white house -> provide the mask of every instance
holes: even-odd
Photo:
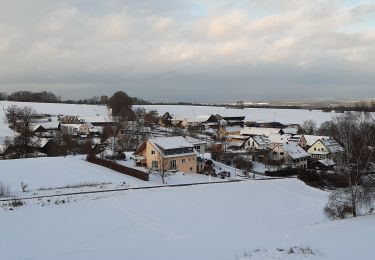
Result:
[[[205,154],[206,148],[207,143],[204,141],[188,136],[187,137],[186,135],[185,140],[194,146],[194,150],[201,156]]]
[[[262,135],[256,136],[250,136],[245,145],[245,149],[253,150],[255,149],[259,150],[263,150],[270,149],[272,144],[272,143],[266,136]]]
[[[280,128],[272,128],[254,127],[244,127],[241,132],[241,135],[252,136],[259,135],[257,136],[263,135],[267,137],[268,137],[272,134],[283,134],[282,129]]]
[[[283,161],[283,164],[286,165],[293,166],[293,167],[306,169],[307,167],[307,161],[309,156],[307,152],[302,149],[299,145],[293,142],[289,142],[281,144],[275,146],[271,151],[269,157],[271,160],[278,161]]]

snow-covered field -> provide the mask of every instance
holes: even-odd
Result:
[[[42,114],[57,115],[64,114],[62,115],[83,116],[92,116],[99,115],[104,116],[108,115],[108,111],[105,106],[87,105],[65,104],[36,103],[30,102],[16,102],[0,101],[0,145],[3,139],[7,137],[12,137],[16,134],[8,126],[4,121],[5,114],[5,110],[11,105],[15,105],[21,107],[28,106],[34,108],[37,112]]]
[[[273,122],[275,120],[285,124],[292,123],[296,123],[301,124],[305,120],[313,120],[320,124],[330,119],[337,114],[333,112],[331,113],[327,113],[315,110],[312,111],[299,109],[272,109],[256,108],[234,109],[228,109],[224,107],[198,106],[163,105],[147,105],[145,106],[141,106],[148,110],[157,110],[161,115],[167,112],[179,117],[194,117],[203,115],[219,114],[225,116],[246,116],[246,121],[269,122]]]
[[[43,202],[43,208],[40,201],[28,201],[26,205],[12,211],[0,210],[0,225],[3,234],[0,238],[1,259],[11,260],[16,259],[44,260],[55,259],[88,259],[92,260],[113,259],[258,259],[327,259],[331,260],[360,259],[373,259],[373,249],[371,241],[375,239],[375,220],[374,216],[334,222],[327,220],[322,213],[322,209],[327,199],[327,193],[304,186],[299,180],[272,180],[270,181],[251,181],[239,183],[213,184],[188,187],[130,191],[109,194],[103,198],[88,198],[69,203],[59,204]],[[292,247],[300,247],[311,248],[314,254],[304,255],[299,253],[291,254],[285,252]]]
[[[14,194],[23,197],[28,196],[31,194],[36,195],[55,194],[57,189],[61,192],[64,191],[81,191],[105,189],[112,189],[128,187],[137,187],[154,186],[163,185],[160,176],[155,175],[151,175],[148,182],[137,179],[85,161],[85,156],[71,156],[67,157],[55,157],[27,159],[9,160],[0,160],[0,182],[9,187]],[[210,181],[207,176],[199,174],[187,174],[177,173],[167,178],[167,185],[197,183]],[[134,167],[134,161],[129,159],[120,163],[130,167]],[[21,183],[28,185],[26,193],[21,193]],[[214,177],[211,181],[226,181]]]

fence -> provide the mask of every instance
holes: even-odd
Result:
[[[99,158],[94,155],[88,155],[86,158],[87,161],[110,169],[119,172],[142,180],[147,181],[149,180],[149,176],[148,173],[144,172],[134,169],[121,165],[113,161],[103,159]]]

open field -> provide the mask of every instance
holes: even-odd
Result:
[[[11,211],[0,210],[0,219],[2,233],[6,235],[0,237],[0,251],[4,259],[35,259],[39,260],[58,259],[230,259],[372,259],[373,251],[370,241],[375,239],[374,216],[334,222],[327,220],[322,213],[322,209],[327,199],[326,193],[306,186],[297,180],[272,180],[222,184],[217,184],[178,188],[165,188],[154,190],[133,191],[113,194],[100,198],[87,198],[64,204],[45,203],[43,207],[36,202],[29,202],[24,206]],[[285,252],[292,247],[303,247],[312,249],[313,254],[305,255],[299,253],[291,254]],[[248,257],[251,251],[254,257]]]

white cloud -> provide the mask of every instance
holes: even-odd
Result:
[[[89,6],[72,1],[65,2],[37,0],[35,4],[24,7],[15,3],[6,3],[0,11],[0,77],[3,82],[31,79],[35,85],[47,76],[58,85],[64,77],[81,82],[91,82],[90,75],[104,75],[119,84],[125,78],[138,78],[149,75],[189,75],[217,73],[219,78],[226,74],[251,77],[246,71],[257,71],[266,68],[273,72],[281,67],[287,67],[294,71],[310,69],[312,74],[327,67],[339,74],[341,68],[353,75],[365,72],[374,72],[375,64],[375,29],[360,24],[373,22],[375,4],[365,4],[349,7],[340,5],[335,1],[303,1],[298,0],[238,2],[235,6],[232,1],[183,1],[183,6],[188,9],[181,9],[171,1],[163,2],[163,9],[158,1],[151,1],[141,4],[131,0],[124,5],[122,1],[91,1]],[[7,84],[0,81],[0,88]],[[49,10],[44,13],[37,10]]]

